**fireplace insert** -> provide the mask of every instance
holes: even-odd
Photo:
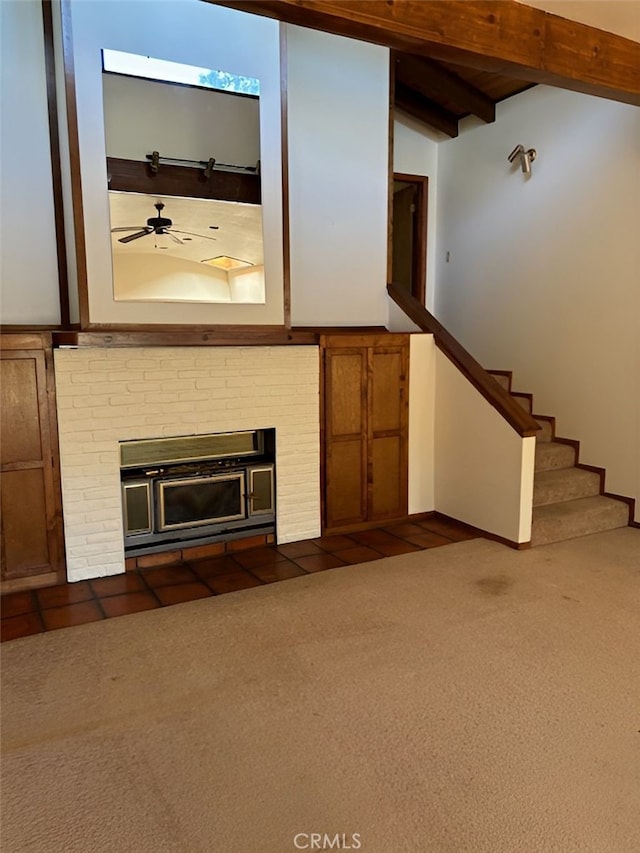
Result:
[[[192,545],[250,535],[275,532],[275,430],[266,429],[232,433],[126,442],[121,443],[121,473],[125,554],[130,555],[171,549],[187,542]]]

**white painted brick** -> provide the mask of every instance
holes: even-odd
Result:
[[[176,378],[162,383],[162,390],[169,392],[182,392],[191,389],[195,391],[196,386],[194,379],[179,379]]]
[[[152,370],[144,371],[143,380],[156,381],[171,380],[177,378],[177,374],[175,370],[161,370]]]
[[[209,376],[211,377],[196,380],[195,385],[195,389],[200,390],[217,389],[226,387],[226,382],[225,378],[221,376],[218,377],[214,376]]]
[[[278,542],[318,536],[320,532],[318,347],[250,347],[201,347],[178,351],[173,348],[92,350],[56,351],[65,530],[67,534],[68,570],[70,580],[120,573],[124,568],[118,442],[130,438],[149,438],[161,435],[201,434],[231,429],[276,428],[278,479]]]
[[[87,555],[87,566],[102,566],[104,570],[103,574],[113,574],[122,572],[124,569],[124,549],[120,555],[118,552],[112,552],[95,555]]]
[[[175,398],[173,394],[164,392],[156,392],[152,393],[145,393],[143,396],[144,403],[154,404],[155,403],[159,403],[163,404],[172,402]]]
[[[202,401],[210,399],[210,395],[208,391],[202,391],[190,390],[189,392],[179,393],[178,395],[178,399],[193,402],[198,401]]]
[[[155,391],[162,392],[163,384],[161,381],[153,382],[136,381],[127,383],[127,392],[133,395]]]
[[[80,372],[74,372],[69,376],[72,385],[82,385],[84,386],[106,381],[105,375],[99,372],[93,371],[87,369]]]
[[[124,365],[132,371],[151,370],[157,365],[154,359],[137,358],[127,358]]]
[[[104,354],[100,357],[96,357],[90,358],[88,362],[85,362],[87,370],[105,372],[112,368],[113,364],[119,362],[120,360],[115,354],[113,350],[105,350]]]
[[[124,370],[109,371],[106,376],[106,380],[110,383],[113,382],[125,382],[127,385],[133,381],[140,382],[144,377],[144,372],[140,370],[128,369]]]
[[[102,506],[91,511],[84,513],[84,523],[101,522],[107,519],[110,513],[115,514],[117,513],[120,518],[121,510],[119,491],[117,501],[115,504],[110,500],[107,506],[105,501]]]
[[[128,393],[121,395],[116,395],[110,396],[109,401],[110,406],[114,406],[118,407],[123,406],[132,406],[132,395]]]

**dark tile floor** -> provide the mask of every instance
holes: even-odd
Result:
[[[141,569],[114,576],[4,595],[1,600],[1,637],[3,642],[33,634],[227,593],[312,573],[449,544],[477,536],[474,531],[459,523],[435,518],[429,518],[422,521],[400,524],[344,535],[338,535],[279,545],[271,545],[211,558],[148,569]]]

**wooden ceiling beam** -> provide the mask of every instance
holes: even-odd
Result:
[[[640,43],[580,23],[574,22],[512,0],[353,0],[208,0],[218,4],[308,27],[378,44],[402,51],[521,79],[640,105]]]
[[[396,81],[394,103],[395,109],[399,110],[453,138],[458,136],[458,121],[457,117],[440,106]]]
[[[393,52],[392,57],[394,64],[396,81],[428,98],[438,100],[443,99],[454,103],[460,107],[463,112],[473,114],[488,123],[495,122],[495,104],[493,100],[472,85],[438,63],[425,58]]]

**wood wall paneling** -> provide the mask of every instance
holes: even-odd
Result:
[[[328,527],[364,521],[366,517],[366,498],[361,485],[366,480],[367,462],[366,433],[367,377],[367,353],[365,348],[352,349],[338,348],[326,351],[325,372],[325,440],[327,449],[325,469],[326,483],[326,500],[325,505]]]
[[[2,580],[50,571],[51,561],[49,546],[45,473],[43,468],[33,467],[32,468],[2,472],[1,496],[2,518]]]
[[[31,340],[32,336],[3,336],[0,364],[0,394],[2,439],[0,455],[1,480],[0,497],[2,512],[0,555],[0,576],[2,582],[54,573],[60,580],[63,569],[63,555],[59,474],[53,379],[53,368],[50,349],[27,350],[13,349],[12,344]]]
[[[3,468],[19,463],[28,463],[34,460],[41,460],[43,455],[39,411],[40,407],[38,378],[42,388],[43,358],[40,353],[34,353],[32,357],[3,359],[1,368],[2,384],[1,394],[2,406],[0,418],[2,441],[0,445],[0,461]]]
[[[401,434],[389,436],[374,437],[371,443],[371,480],[369,484],[369,507],[371,520],[379,520],[401,518],[407,514],[406,501],[403,485],[402,469],[403,465],[403,442]]]

